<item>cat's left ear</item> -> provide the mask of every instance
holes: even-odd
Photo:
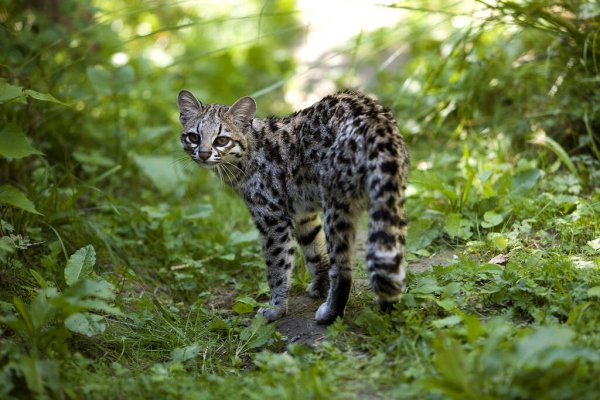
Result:
[[[202,108],[202,104],[198,101],[192,93],[186,90],[181,90],[178,96],[178,105],[180,113],[180,121],[183,126],[187,120],[196,113]]]
[[[231,116],[234,121],[244,126],[250,123],[254,118],[256,114],[256,102],[250,97],[246,96],[241,98],[234,103],[227,112],[227,115]]]

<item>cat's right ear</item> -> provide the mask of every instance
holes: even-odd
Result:
[[[180,121],[182,125],[193,116],[202,108],[202,104],[198,101],[192,93],[186,90],[181,90],[178,96],[178,105],[180,113]]]

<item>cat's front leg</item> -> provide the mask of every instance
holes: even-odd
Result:
[[[257,225],[261,233],[266,268],[267,280],[269,285],[271,298],[269,303],[270,307],[260,308],[258,312],[266,317],[269,322],[274,321],[282,317],[287,311],[288,299],[288,295],[291,282],[291,273],[293,266],[295,249],[292,234],[292,223],[288,220],[278,220],[271,217],[268,217],[257,220]]]

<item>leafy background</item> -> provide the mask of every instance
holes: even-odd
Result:
[[[145,398],[149,397],[264,398],[595,398],[599,388],[600,209],[599,174],[599,61],[600,4],[587,0],[451,1],[415,0],[388,4],[388,12],[402,13],[397,25],[362,34],[332,52],[342,60],[339,68],[300,64],[294,52],[308,29],[293,1],[198,2],[88,0],[0,1],[0,398]],[[409,289],[393,313],[381,315],[373,305],[372,294],[356,284],[346,319],[328,327],[325,340],[314,348],[289,343],[272,325],[253,315],[267,295],[257,234],[242,203],[214,177],[193,168],[181,157],[175,97],[184,86],[210,102],[230,103],[242,95],[255,94],[263,115],[288,113],[295,106],[283,100],[294,88],[290,81],[307,69],[320,71],[320,80],[373,93],[393,109],[410,149],[412,164],[409,189]],[[299,256],[292,294],[304,291],[308,279]],[[356,260],[355,276],[364,277],[363,260]],[[417,268],[426,259],[433,268]],[[300,90],[313,90],[310,80]]]

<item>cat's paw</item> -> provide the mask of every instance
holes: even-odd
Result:
[[[266,318],[268,322],[272,322],[279,319],[284,316],[286,311],[284,307],[270,308],[265,308],[267,307],[263,308],[259,308],[258,313],[262,315]]]
[[[307,289],[308,295],[312,298],[326,298],[329,287],[328,279],[313,279],[309,285]]]
[[[333,323],[338,316],[341,316],[338,311],[330,308],[327,302],[325,302],[319,307],[316,313],[315,317],[317,324],[327,325]]]

